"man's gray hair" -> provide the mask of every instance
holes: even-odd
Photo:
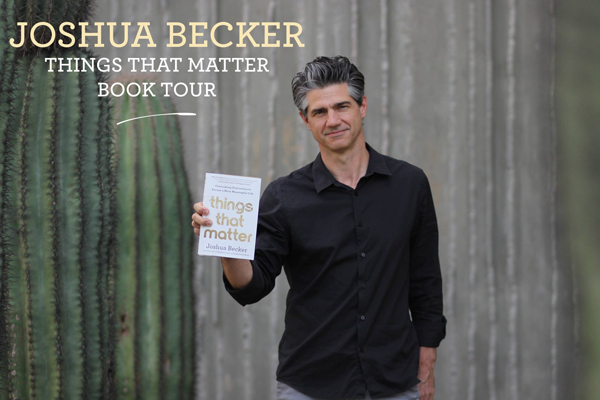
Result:
[[[330,85],[337,84],[347,83],[348,87],[348,94],[361,106],[364,93],[364,75],[344,56],[327,57],[321,56],[310,62],[292,79],[292,88],[294,103],[306,118],[308,107],[307,93],[312,90],[326,87]]]

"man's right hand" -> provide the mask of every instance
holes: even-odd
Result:
[[[196,213],[192,214],[191,219],[192,217],[192,225],[196,234],[199,235],[201,225],[202,226],[211,226],[212,222],[209,218],[205,217],[209,214],[209,209],[203,205],[203,202],[199,202],[194,204],[194,208],[196,211]]]
[[[252,278],[253,274],[251,263],[247,260],[228,258],[221,258],[222,267],[231,285],[236,289],[242,289],[249,283]],[[199,235],[201,225],[202,226],[212,226],[212,221],[206,217],[209,213],[209,209],[201,202],[199,202],[194,204],[195,213],[191,215],[192,221],[192,225],[196,234]]]

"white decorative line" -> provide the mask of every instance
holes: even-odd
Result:
[[[176,115],[185,116],[195,116],[198,114],[194,113],[166,113],[162,114],[156,114],[144,116],[137,117],[118,122],[117,125],[134,120],[145,118],[160,116]]]

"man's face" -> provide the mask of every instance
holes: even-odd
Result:
[[[348,85],[344,83],[331,85],[324,88],[311,90],[307,94],[308,106],[306,119],[300,111],[302,118],[318,143],[322,152],[327,151],[334,153],[342,154],[358,146],[364,146],[364,134],[362,126],[362,119],[366,116],[367,100],[365,95],[361,106],[348,94]]]

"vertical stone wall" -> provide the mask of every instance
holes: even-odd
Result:
[[[557,228],[557,215],[562,199],[557,189],[557,144],[554,71],[556,30],[553,1],[431,0],[238,0],[124,1],[110,0],[97,5],[96,21],[151,21],[157,48],[95,49],[108,57],[266,57],[269,61],[269,73],[160,73],[160,80],[215,82],[218,98],[175,98],[179,112],[196,112],[198,117],[182,117],[186,162],[194,199],[200,201],[205,171],[258,176],[266,183],[313,160],[319,150],[298,116],[291,97],[290,82],[298,69],[317,55],[348,55],[365,75],[369,108],[365,124],[366,140],[381,152],[421,166],[430,178],[440,227],[440,252],[443,271],[448,334],[438,353],[436,398],[454,400],[574,399],[578,337],[578,309],[571,267],[564,254],[565,234]],[[223,290],[220,267],[214,259],[197,257],[197,271],[200,359],[197,394],[201,400],[275,400],[274,377],[277,360],[277,346],[282,330],[287,282],[281,276],[273,293],[256,305],[241,308]],[[167,48],[167,21],[183,22],[292,21],[302,23],[304,48]]]

